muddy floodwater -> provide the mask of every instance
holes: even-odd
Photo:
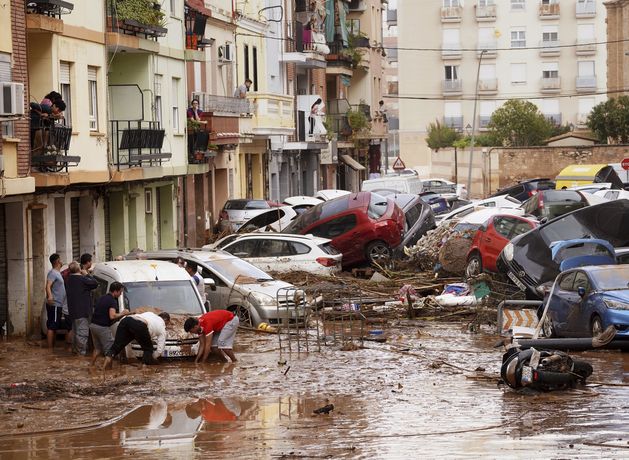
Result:
[[[497,385],[502,350],[491,348],[497,339],[487,331],[471,335],[460,323],[399,323],[389,329],[388,343],[364,342],[364,348],[326,346],[319,352],[284,354],[280,360],[277,336],[243,331],[237,337],[236,352],[240,360],[234,364],[212,363],[198,366],[188,361],[175,361],[144,369],[136,365],[116,365],[110,373],[90,372],[88,361],[58,349],[52,354],[35,343],[12,341],[0,343],[0,459],[192,458],[287,458],[480,458],[629,458],[629,354],[610,351],[574,353],[593,365],[592,386],[549,394],[520,394]],[[334,409],[328,414],[313,414],[314,410],[333,403]]]

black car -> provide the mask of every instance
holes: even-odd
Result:
[[[560,271],[558,264],[553,261],[550,247],[552,243],[565,240],[588,238],[594,238],[606,240],[615,248],[629,246],[629,200],[621,199],[579,209],[563,215],[542,225],[537,228],[515,238],[502,250],[497,262],[497,269],[506,275],[521,289],[526,291],[529,297],[542,298],[536,288],[542,284],[554,280]]]
[[[401,242],[394,252],[395,256],[402,256],[404,248],[415,245],[420,238],[430,230],[436,227],[434,212],[430,205],[418,196],[413,194],[393,194],[389,195],[403,211],[405,220],[405,231]]]
[[[514,185],[500,189],[490,196],[498,196],[506,194],[515,198],[522,202],[527,200],[538,192],[542,190],[555,189],[555,182],[547,178],[537,178],[519,182]]]

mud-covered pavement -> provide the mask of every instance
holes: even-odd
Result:
[[[52,354],[36,345],[17,341],[0,343],[0,459],[42,458],[186,458],[380,458],[461,457],[518,458],[625,458],[629,453],[629,390],[629,354],[606,351],[579,353],[595,367],[591,381],[621,384],[626,386],[592,385],[582,389],[550,394],[519,394],[496,385],[502,351],[491,348],[496,338],[487,331],[476,334],[466,333],[463,324],[397,321],[391,328],[388,343],[365,342],[364,349],[342,351],[337,347],[324,347],[320,353],[284,355],[287,364],[279,364],[278,336],[241,331],[237,338],[238,363],[196,365],[191,362],[171,362],[146,369],[131,365],[117,366],[110,373],[90,372],[87,359],[74,357],[59,349]],[[313,410],[330,403],[336,407],[329,415],[314,415]]]

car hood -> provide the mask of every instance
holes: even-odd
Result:
[[[279,289],[295,287],[291,284],[280,280],[271,280],[258,283],[246,284],[238,284],[239,290],[245,295],[251,292],[259,293],[263,294],[268,295],[275,298]]]
[[[610,300],[627,304],[629,308],[629,289],[622,290],[610,291],[605,291],[601,293],[601,298],[604,300]]]

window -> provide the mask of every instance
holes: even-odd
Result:
[[[554,43],[558,42],[558,30],[557,26],[552,25],[554,26],[544,26],[542,30],[542,39],[543,43]]]
[[[311,249],[311,248],[304,244],[295,242],[289,242],[290,245],[292,249],[292,254],[300,254],[298,255],[310,253]]]
[[[253,74],[252,83],[253,91],[258,91],[258,59],[257,48],[253,46],[252,50],[252,54]]]
[[[522,29],[517,29],[515,30],[511,30],[511,48],[522,48],[526,47],[526,31]]]
[[[505,238],[509,238],[513,226],[515,222],[513,218],[509,217],[494,217],[494,228],[498,234]]]
[[[158,122],[162,127],[162,95],[161,91],[162,85],[162,75],[155,75],[154,90],[154,120]]]
[[[443,39],[443,48],[451,48],[458,49],[460,46],[460,29],[443,29],[442,35]]]
[[[445,67],[445,80],[458,80],[458,72],[459,66],[455,65],[448,65],[446,66]]]
[[[495,49],[496,39],[496,29],[492,27],[482,27],[478,29],[478,38],[479,48],[485,48],[493,46]]]
[[[525,8],[525,0],[511,0],[511,10],[524,10]]]
[[[484,128],[488,126],[491,116],[496,109],[496,101],[488,100],[490,101],[480,101],[479,104],[480,128]]]
[[[545,62],[543,63],[542,64],[542,78],[546,79],[557,78],[559,77],[558,70],[558,63],[556,62]]]
[[[239,241],[223,249],[227,252],[238,257],[253,257],[256,251],[258,240],[252,239],[247,239],[249,240]]]
[[[513,238],[529,231],[533,228],[531,224],[525,221],[518,219],[517,218],[517,222],[514,226],[513,231],[511,238]]]
[[[494,64],[482,64],[480,65],[479,74],[479,80],[483,81],[496,79],[496,65]]]
[[[583,97],[578,99],[578,104],[579,124],[583,124],[587,121],[587,117],[590,113],[595,105],[595,97]]]
[[[250,71],[249,50],[249,45],[245,44],[243,48],[244,58],[244,75],[245,79],[250,79]],[[240,82],[237,84],[241,84]]]
[[[578,64],[578,76],[583,77],[591,77],[595,76],[595,62],[593,61],[579,61]]]
[[[89,127],[90,131],[98,131],[98,111],[97,88],[97,67],[88,66],[88,87],[89,109]]]
[[[526,63],[511,63],[511,84],[522,84],[526,83],[527,79],[527,72]]]
[[[449,101],[444,103],[444,121],[446,125],[452,127],[456,129],[462,129],[463,125],[463,120],[462,113],[461,102],[455,101]]]
[[[566,291],[572,291],[573,284],[576,273],[577,272],[572,272],[563,276],[559,283],[559,288]]]
[[[171,16],[176,17],[181,17],[179,10],[179,0],[170,0],[170,8]]]
[[[444,8],[449,7],[459,7],[460,5],[460,0],[443,0],[443,6]]]
[[[360,19],[348,19],[347,22],[348,28],[348,32],[353,35],[359,35],[360,31]]]
[[[174,133],[178,133],[180,129],[179,120],[179,109],[178,105],[179,85],[179,78],[172,78],[172,92],[171,96],[172,112],[172,128]]]
[[[7,53],[0,53],[0,82],[8,82],[12,81],[11,60],[11,55]],[[6,122],[0,122],[0,137],[14,137],[14,121]]]
[[[293,255],[289,243],[284,241],[278,240],[265,239],[260,241],[257,254],[255,255],[258,257],[284,257]]]
[[[594,24],[577,24],[577,38],[579,42],[595,42],[595,29]]]
[[[357,223],[357,219],[355,214],[351,214],[343,216],[331,220],[327,222],[312,228],[309,232],[315,236],[332,239],[349,231],[355,227]]]
[[[587,275],[583,272],[580,271],[576,273],[574,281],[574,291],[577,291],[580,287],[584,288],[586,292],[588,291],[589,287],[589,281]]]
[[[478,0],[478,6],[480,7],[484,7],[488,6],[493,5],[495,4],[495,0]]]
[[[62,61],[60,63],[60,89],[62,98],[66,105],[66,108],[64,112],[64,117],[66,125],[71,126],[72,124],[71,97],[71,63]]]
[[[546,116],[551,116],[555,117],[560,115],[560,107],[558,99],[540,99],[537,105],[540,107],[540,111]]]

